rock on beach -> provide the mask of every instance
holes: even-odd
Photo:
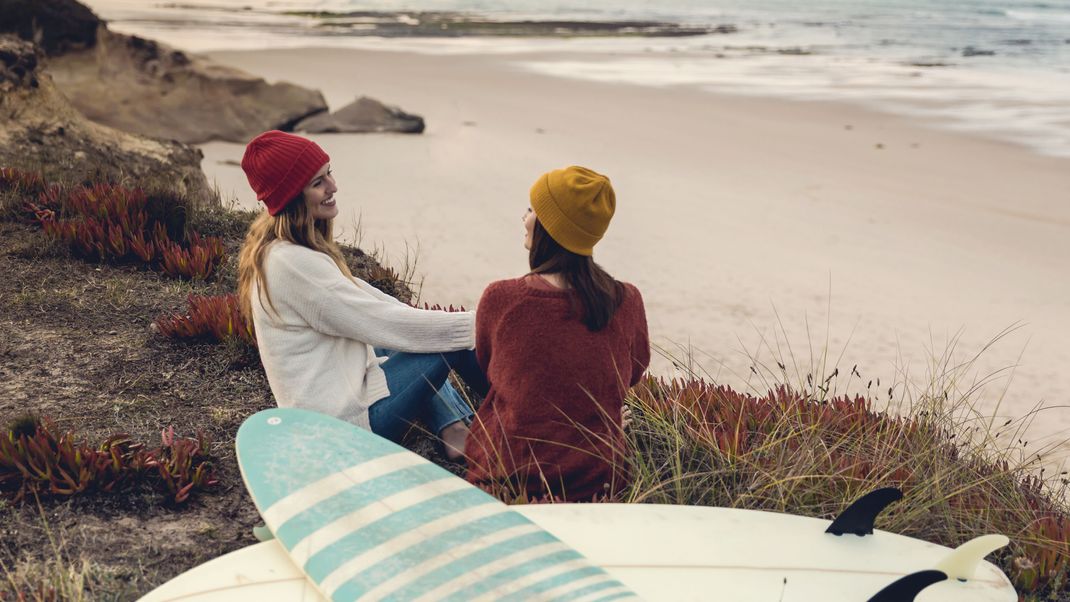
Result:
[[[413,133],[422,133],[426,127],[422,117],[407,113],[395,106],[388,106],[377,100],[363,96],[346,106],[333,113],[315,115],[299,122],[295,127],[296,131],[311,133],[331,133],[336,132],[349,133],[388,132]]]

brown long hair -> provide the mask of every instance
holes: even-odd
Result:
[[[327,220],[316,219],[312,217],[302,193],[286,205],[284,209],[273,217],[266,210],[260,214],[250,226],[239,255],[238,276],[238,292],[241,311],[252,329],[252,284],[256,282],[260,303],[265,302],[275,312],[264,273],[263,266],[268,245],[277,240],[283,240],[324,253],[332,259],[342,273],[349,278],[353,277],[333,237],[333,219]]]
[[[556,273],[561,274],[565,281],[578,295],[581,320],[590,331],[597,332],[606,327],[621,304],[624,296],[624,286],[594,262],[592,257],[576,254],[564,248],[554,240],[536,217],[529,254],[529,267],[532,274],[545,274]]]

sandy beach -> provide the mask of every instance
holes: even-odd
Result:
[[[562,56],[452,56],[361,50],[290,49],[214,52],[212,58],[262,76],[322,90],[333,109],[365,94],[423,116],[429,125],[425,135],[325,135],[313,137],[330,153],[340,189],[341,223],[351,236],[359,216],[364,247],[380,247],[394,267],[404,264],[406,247],[417,251],[423,301],[475,306],[486,283],[527,271],[521,220],[532,180],[545,170],[572,164],[586,165],[611,176],[618,194],[617,216],[594,256],[611,273],[643,290],[653,341],[680,356],[686,348],[711,379],[764,391],[782,360],[790,382],[802,379],[822,361],[837,391],[863,392],[880,378],[880,398],[917,395],[904,382],[928,383],[933,361],[958,340],[949,366],[969,360],[1004,329],[1014,327],[954,385],[961,393],[986,377],[987,385],[972,395],[984,411],[1019,418],[1039,403],[1056,407],[1070,402],[1070,278],[1070,160],[1046,157],[1009,143],[942,130],[939,125],[871,111],[853,105],[720,96],[689,86],[647,87],[576,80],[532,73],[519,66],[524,61],[554,61]],[[204,144],[204,171],[244,207],[255,203],[239,168],[240,144]],[[1030,451],[1044,438],[1064,438],[1070,425],[1070,409],[1054,407],[1039,414],[1028,435]],[[661,357],[652,369],[670,374],[671,362]]]

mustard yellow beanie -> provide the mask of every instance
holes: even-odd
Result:
[[[579,255],[592,256],[594,245],[603,237],[615,210],[615,195],[609,178],[585,167],[572,166],[542,174],[529,191],[531,205],[539,221],[551,237],[564,248]]]

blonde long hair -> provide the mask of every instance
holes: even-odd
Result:
[[[263,268],[268,245],[277,240],[284,240],[328,255],[347,278],[353,277],[333,236],[333,219],[325,220],[313,218],[302,193],[274,217],[264,210],[250,226],[239,254],[238,271],[238,293],[241,311],[249,327],[253,329],[251,293],[254,281],[257,286],[259,301],[263,304],[265,300],[274,313],[275,309],[271,299]]]

